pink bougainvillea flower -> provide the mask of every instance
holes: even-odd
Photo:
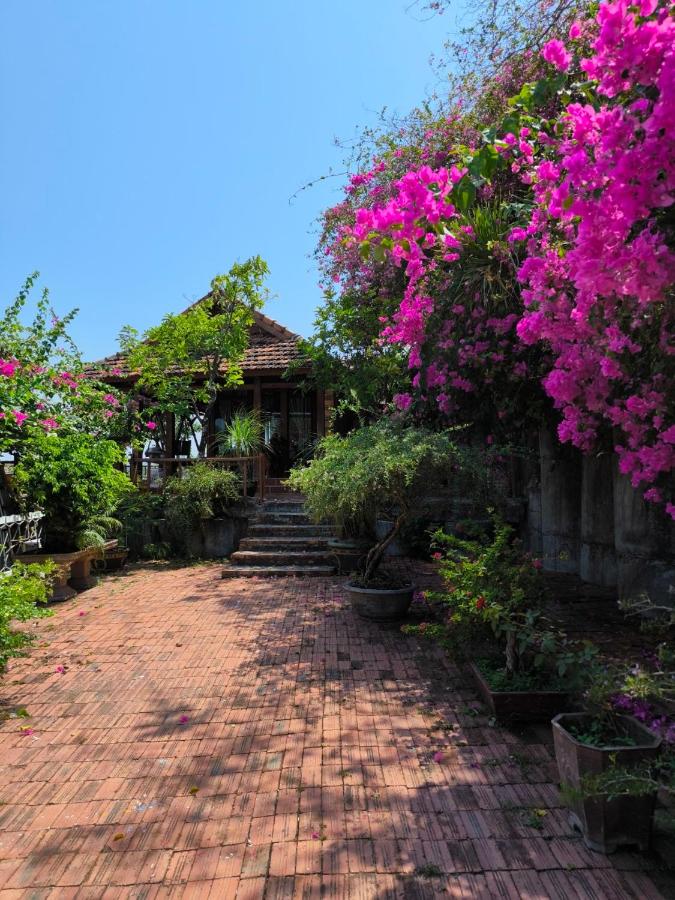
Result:
[[[432,558],[435,560],[439,560],[442,559],[442,554],[439,552],[437,551],[432,554]]]
[[[115,415],[114,414],[113,410],[109,409],[105,410],[103,414],[105,418],[111,418]]]
[[[27,414],[17,410],[12,410],[12,414],[17,424],[17,425],[21,426],[28,418]]]
[[[535,569],[540,570],[542,569],[542,560],[536,558],[532,560],[532,564]]]
[[[311,835],[312,840],[318,840],[320,839],[320,835],[318,832],[314,831]]]
[[[542,49],[542,55],[545,60],[561,71],[568,71],[572,58],[566,49],[562,41],[555,39],[548,42]]]
[[[55,672],[60,674],[64,674],[66,670],[64,665],[59,665],[57,666],[56,667]]]
[[[146,423],[146,427],[150,430],[152,431],[156,429],[157,425],[157,423],[151,420]]]
[[[14,360],[8,360],[0,359],[0,375],[7,377],[10,377],[14,375],[19,366],[18,361]]]
[[[189,717],[184,714],[179,717],[179,723],[182,724],[187,724],[189,721]]]
[[[80,610],[78,614],[79,616],[83,616],[85,615],[85,611],[84,610]]]
[[[106,394],[103,398],[104,402],[110,405],[115,406],[119,406],[119,401],[115,395],[110,394]]]
[[[58,428],[58,423],[55,419],[51,418],[47,418],[40,421],[40,424],[45,431],[52,431]]]
[[[485,597],[481,596],[476,600],[476,609],[481,610],[487,605],[487,602]]]
[[[34,729],[29,726],[24,726],[19,729],[21,735],[24,736],[28,736],[33,734],[34,733]]]
[[[434,753],[433,757],[433,761],[437,763],[441,763],[444,759],[444,755],[442,751],[438,751]]]

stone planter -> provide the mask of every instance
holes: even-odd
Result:
[[[404,617],[410,607],[415,589],[413,585],[395,589],[362,588],[347,582],[344,589],[349,596],[353,610],[361,617],[375,621],[395,621]]]
[[[469,667],[479,693],[483,701],[492,711],[496,718],[502,722],[523,723],[548,722],[555,715],[570,708],[571,702],[569,693],[562,691],[533,690],[529,691],[493,691],[480,670],[474,663],[470,663]]]
[[[555,717],[552,722],[556,758],[561,784],[578,794],[570,801],[570,823],[581,831],[585,844],[589,849],[608,854],[622,846],[634,845],[644,852],[649,848],[656,794],[637,796],[625,795],[609,799],[605,796],[581,797],[581,787],[584,777],[599,775],[614,765],[625,768],[635,766],[658,756],[661,740],[631,716],[617,716],[636,743],[633,747],[595,747],[580,743],[566,728],[574,724],[582,726],[592,721],[592,717],[582,713],[563,713]]]
[[[186,543],[189,556],[204,559],[214,559],[227,557],[237,548],[241,539],[246,534],[248,522],[246,518],[235,516],[202,520],[189,536]]]
[[[88,548],[67,553],[50,553],[21,555],[18,559],[25,563],[41,563],[52,561],[57,567],[54,587],[50,602],[59,602],[72,598],[76,593],[92,587],[96,584],[96,580],[91,573],[92,560],[100,556],[102,551],[98,548]],[[117,542],[113,541],[106,544],[116,546]]]

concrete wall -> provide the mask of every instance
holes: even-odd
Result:
[[[585,456],[559,443],[554,432],[542,429],[539,438],[539,472],[532,472],[525,488],[527,507],[523,527],[525,540],[531,552],[541,556],[545,571],[576,573],[585,581],[606,587],[616,587],[619,599],[628,601],[643,598],[675,606],[675,525],[660,507],[645,502],[626,477],[619,474],[614,453]]]

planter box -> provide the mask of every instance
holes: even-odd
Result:
[[[592,721],[592,717],[582,713],[568,713],[555,716],[552,723],[556,758],[561,784],[579,793],[584,778],[600,774],[615,765],[625,768],[635,766],[658,756],[662,740],[631,716],[617,716],[637,745],[629,747],[593,747],[581,743],[568,732],[566,726],[576,724],[582,726]],[[581,831],[588,849],[608,854],[625,845],[635,845],[642,851],[649,849],[656,792],[650,795],[636,796],[620,796],[609,800],[606,796],[580,797],[570,802],[570,823]]]
[[[50,561],[54,562],[57,568],[55,583],[50,602],[59,602],[72,598],[78,592],[88,589],[96,584],[96,580],[91,574],[91,561],[100,557],[102,551],[98,548],[88,548],[67,553],[53,553],[21,555],[18,559],[25,563],[42,563]],[[107,542],[106,546],[117,546],[117,541]]]
[[[248,518],[233,516],[231,517],[202,520],[199,525],[189,536],[187,542],[187,550],[190,557],[209,559],[223,558],[229,556],[238,546],[248,527]]]
[[[528,691],[493,691],[483,675],[475,664],[470,663],[469,667],[479,693],[484,702],[492,711],[497,719],[504,722],[537,722],[550,721],[553,716],[570,708],[571,702],[569,692],[536,690]]]
[[[349,595],[352,607],[357,614],[364,618],[376,621],[393,621],[403,618],[410,607],[415,589],[412,585],[402,588],[394,589],[361,588],[355,586],[348,582],[345,586],[345,591]]]

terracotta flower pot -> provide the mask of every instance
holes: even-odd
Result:
[[[349,595],[352,607],[357,614],[364,618],[376,621],[393,621],[403,618],[410,607],[415,589],[413,585],[395,589],[383,589],[372,587],[364,588],[356,586],[349,582],[345,586],[345,591]]]
[[[628,747],[610,746],[600,748],[581,743],[567,730],[570,725],[584,726],[594,721],[590,715],[581,713],[563,713],[555,717],[552,722],[556,757],[561,785],[572,790],[573,796],[570,802],[570,823],[581,831],[585,844],[589,849],[608,854],[625,845],[634,845],[643,851],[649,849],[656,792],[648,795],[623,795],[610,799],[606,796],[583,796],[582,787],[585,777],[599,775],[612,767],[631,768],[658,756],[662,738],[653,733],[631,716],[617,717],[636,744]]]

